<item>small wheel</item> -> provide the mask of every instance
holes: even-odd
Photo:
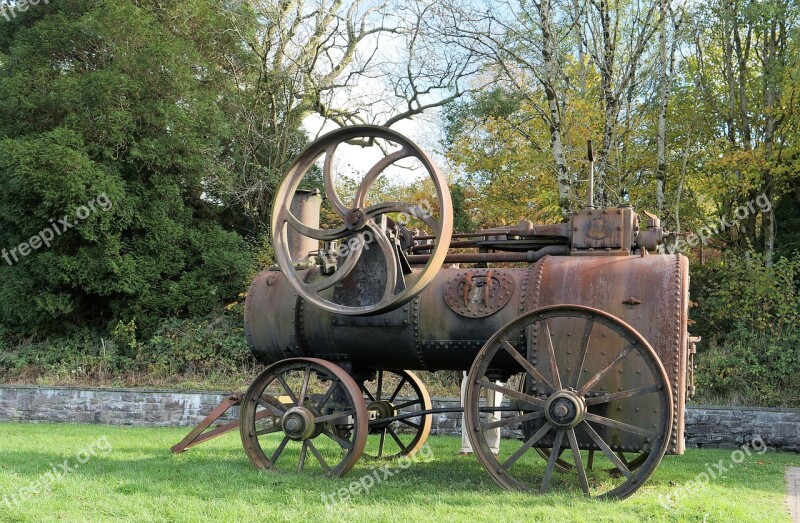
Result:
[[[291,285],[303,299],[329,312],[348,315],[365,315],[386,312],[411,300],[433,279],[444,261],[452,235],[453,209],[445,178],[427,154],[419,147],[399,133],[388,128],[365,125],[341,128],[325,135],[310,145],[292,165],[277,192],[271,224],[276,259]],[[404,159],[410,159],[423,169],[432,180],[436,191],[437,204],[426,210],[419,201],[415,204],[399,201],[369,204],[368,200],[370,189],[385,170]],[[382,218],[391,213],[402,213],[420,220],[436,238],[431,257],[417,278],[404,282],[399,250],[399,239],[388,233]],[[294,194],[307,174],[314,172],[315,163],[324,155],[323,176],[327,199],[343,225],[329,229],[314,228],[301,223],[290,208]],[[370,150],[380,149],[384,155],[364,176],[351,203],[347,206],[337,192],[334,176],[334,157],[341,145],[355,140],[373,145]],[[341,241],[343,246],[332,275],[308,279],[295,271],[287,239],[289,226],[304,236],[321,241]],[[353,270],[367,251],[376,244],[382,258],[380,271],[375,267],[369,272],[382,275],[378,286],[368,297],[362,292],[360,305],[354,305],[325,291],[341,283]],[[354,154],[369,155],[360,150]]]
[[[292,358],[273,364],[257,377],[247,392],[242,403],[240,433],[245,451],[255,467],[261,469],[273,469],[278,467],[279,462],[287,468],[294,467],[300,472],[314,470],[336,477],[346,474],[362,455],[368,431],[368,413],[357,384],[344,370],[327,361],[313,358]]]
[[[377,412],[377,419],[370,421],[369,436],[364,454],[372,458],[396,458],[413,455],[424,445],[429,435],[432,423],[431,414],[415,416],[393,421],[383,421],[396,416],[431,409],[432,403],[426,387],[415,373],[404,370],[378,370],[375,379],[364,383],[362,388],[369,412]]]
[[[466,416],[468,435],[479,460],[498,484],[513,490],[546,492],[553,486],[575,488],[592,497],[621,499],[630,495],[648,479],[662,459],[668,445],[673,413],[671,391],[663,366],[648,342],[630,326],[605,312],[589,307],[566,305],[540,308],[525,314],[500,329],[481,349],[470,370],[467,389]],[[482,418],[479,400],[485,388],[498,391],[509,397],[517,410],[499,421],[488,422]],[[498,427],[507,427],[521,423],[526,439],[522,442],[504,441],[496,458],[489,450],[484,433]],[[526,383],[525,392],[493,383],[497,375],[522,375]],[[625,462],[618,454],[626,452],[640,453],[634,465]],[[552,476],[559,458],[563,461],[561,469],[572,474]],[[545,466],[536,449],[543,449],[549,458]]]

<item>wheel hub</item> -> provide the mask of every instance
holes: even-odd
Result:
[[[562,389],[551,395],[546,401],[544,406],[545,416],[548,421],[553,425],[559,428],[573,428],[579,424],[583,419],[586,412],[586,405],[582,397],[578,396],[574,391],[567,389]]]
[[[367,407],[367,410],[371,412],[373,411],[377,412],[376,419],[380,420],[392,417],[396,415],[396,410],[394,406],[391,402],[384,400],[370,402]],[[383,428],[391,423],[389,422],[375,424],[371,425],[375,428]]]
[[[287,437],[293,440],[298,441],[306,440],[315,437],[316,430],[315,415],[311,410],[304,407],[295,407],[288,410],[283,417],[282,422],[283,430]]]
[[[354,230],[359,229],[363,227],[366,220],[366,217],[363,211],[359,208],[354,208],[349,211],[345,217],[345,224],[348,230]]]

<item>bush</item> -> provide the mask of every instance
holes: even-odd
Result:
[[[698,400],[708,403],[733,404],[778,407],[800,407],[800,334],[797,330],[771,333],[755,332],[740,328],[730,334],[720,342],[712,338],[705,350],[700,351],[697,357],[696,383],[699,394]]]
[[[216,39],[213,57],[205,51],[206,40],[196,35],[226,33],[227,17],[197,16],[195,8],[207,14],[216,10],[216,3],[206,1],[155,8],[147,3],[111,0],[100,2],[53,2],[2,28],[8,34],[0,46],[0,249],[0,293],[0,323],[21,335],[64,337],[65,328],[99,330],[134,321],[140,333],[152,334],[164,317],[201,317],[233,299],[245,287],[252,257],[243,238],[226,224],[226,199],[236,175],[232,149],[235,119],[220,102],[236,95],[237,89],[214,63],[215,57],[238,52],[237,39]],[[53,221],[65,218],[73,227],[54,228]],[[178,29],[191,11],[191,29]]]
[[[0,344],[4,349],[0,354],[0,377],[9,382],[55,385],[128,386],[152,386],[172,388],[243,389],[253,379],[258,367],[248,348],[242,324],[241,305],[237,305],[225,312],[189,320],[172,318],[162,322],[151,337],[141,341],[137,338],[136,322],[118,323],[111,335],[90,331],[79,332],[67,337],[53,338],[42,341],[4,339]]]
[[[765,263],[762,254],[750,252],[744,257],[728,253],[718,262],[692,268],[692,298],[697,305],[691,312],[696,324],[690,328],[692,333],[704,336],[696,358],[697,367],[696,378],[699,400],[716,403],[768,406],[800,406],[800,311],[800,257],[778,258],[771,267]]]
[[[800,256],[796,255],[790,258],[778,258],[772,266],[768,266],[760,253],[750,252],[741,257],[729,252],[718,262],[702,266],[692,266],[692,298],[700,306],[692,311],[697,324],[698,334],[721,339],[741,328],[756,332],[781,331],[800,327]]]

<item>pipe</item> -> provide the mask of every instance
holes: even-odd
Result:
[[[466,253],[448,254],[445,259],[444,263],[518,263],[523,262],[532,263],[537,261],[547,255],[568,255],[570,251],[569,246],[563,245],[557,246],[548,246],[536,251],[518,252],[486,253]],[[422,265],[428,262],[431,257],[428,255],[410,255],[406,257],[411,265]]]

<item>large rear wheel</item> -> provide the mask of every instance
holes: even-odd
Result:
[[[566,305],[540,308],[525,314],[500,329],[482,348],[470,370],[465,409],[468,434],[478,459],[497,483],[511,490],[546,492],[554,488],[578,489],[586,495],[599,498],[624,498],[632,494],[648,479],[662,459],[668,445],[673,413],[669,382],[658,357],[645,339],[629,325],[602,311],[588,307]],[[496,390],[509,398],[515,408],[498,421],[488,421],[479,407],[483,389]],[[499,427],[515,428],[521,425],[525,441],[503,441],[499,457],[489,451],[485,433]],[[524,391],[494,383],[511,377],[526,382]],[[644,455],[633,467],[619,456],[626,451]],[[560,458],[563,474],[552,474]],[[545,465],[538,452],[543,451],[548,458]]]

